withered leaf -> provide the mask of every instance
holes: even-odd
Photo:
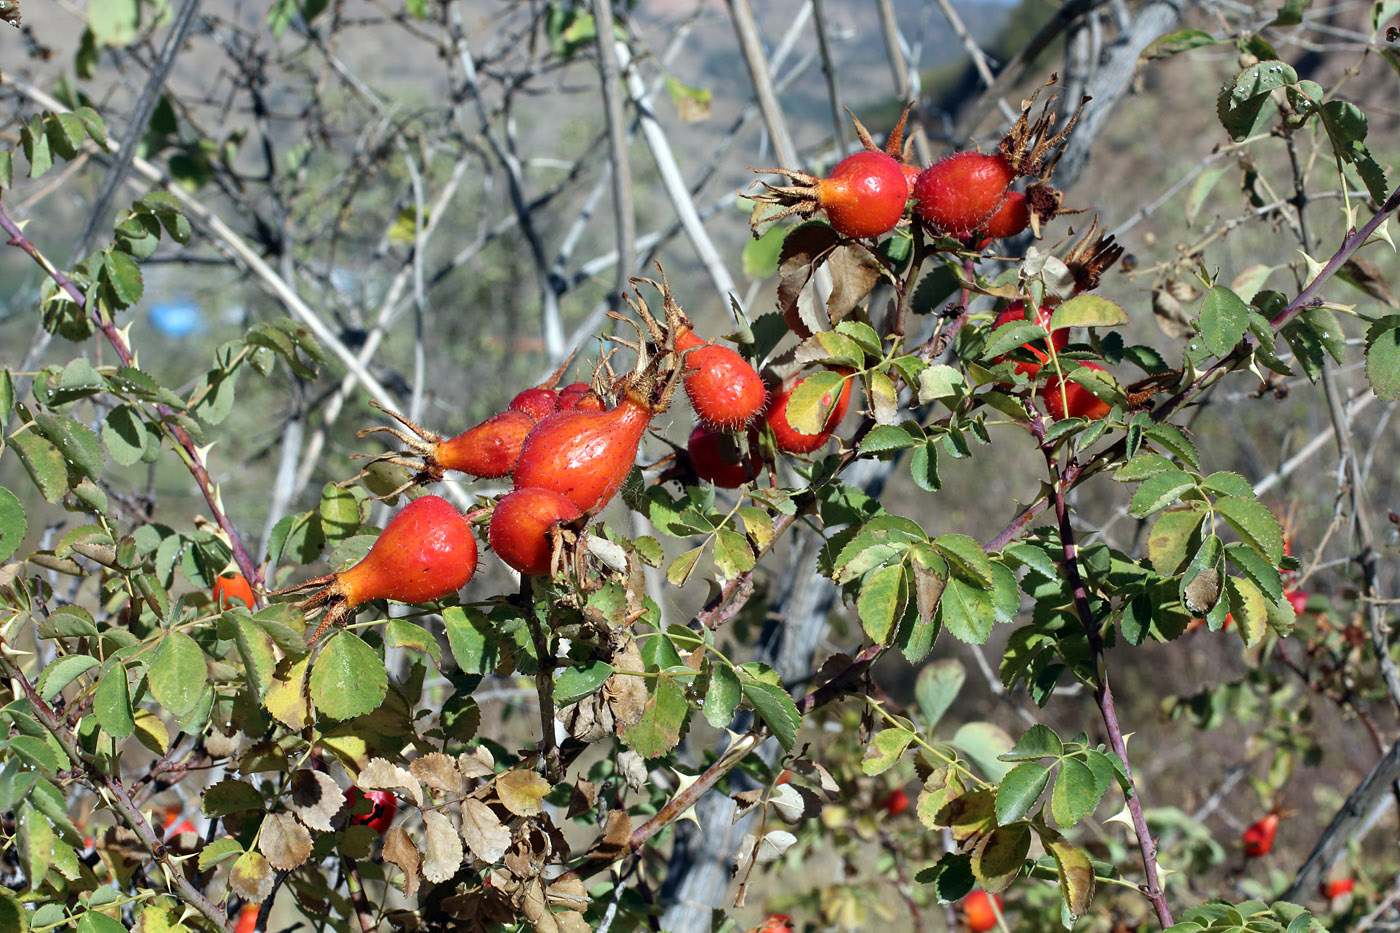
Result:
[[[594,809],[597,799],[597,788],[593,783],[579,776],[571,792],[566,818],[571,819]]]
[[[542,809],[542,798],[550,792],[551,786],[542,776],[535,772],[526,770],[512,770],[499,776],[496,783],[497,793],[503,805],[511,812],[519,816],[528,817],[538,814]]]
[[[466,779],[474,779],[488,777],[494,774],[494,758],[489,749],[482,745],[478,745],[469,753],[463,753],[457,757],[457,765],[460,772]]]
[[[292,658],[283,658],[275,667],[271,683],[264,697],[264,705],[270,714],[293,731],[299,731],[311,723],[310,700],[306,678],[309,661],[309,656],[293,663]]]
[[[291,813],[274,813],[266,816],[259,833],[258,848],[273,868],[280,870],[291,870],[302,864],[310,854],[313,840],[308,830],[298,822]]]
[[[331,821],[344,805],[344,794],[336,782],[326,773],[308,769],[295,771],[291,777],[287,806],[307,827],[321,831],[330,831],[332,827]]]
[[[356,785],[364,790],[387,790],[402,789],[420,808],[423,802],[422,789],[417,779],[407,770],[393,764],[382,758],[372,758],[356,779]]]
[[[1191,335],[1194,331],[1190,324],[1191,316],[1183,309],[1183,303],[1194,298],[1196,293],[1189,285],[1178,280],[1170,280],[1162,286],[1154,288],[1152,296],[1152,309],[1159,328],[1169,337],[1176,340],[1183,339]]]
[[[866,297],[880,278],[881,266],[869,250],[860,245],[841,245],[831,251],[826,265],[832,275],[833,287],[827,302],[827,314],[831,325],[838,323],[848,315],[852,309]]]
[[[578,878],[566,878],[555,882],[546,889],[546,900],[552,907],[561,907],[573,911],[585,911],[590,903],[586,885]]]
[[[421,856],[403,826],[393,826],[385,833],[382,852],[384,859],[400,869],[404,876],[404,895],[412,898],[420,886],[419,870]]]
[[[1372,297],[1391,307],[1396,307],[1398,303],[1379,266],[1370,260],[1359,256],[1353,256],[1344,263],[1337,276]]]
[[[257,852],[251,851],[245,853],[236,860],[231,870],[229,885],[238,895],[251,902],[260,903],[271,894],[274,878],[274,872],[267,859]]]
[[[417,759],[410,763],[409,770],[413,777],[429,788],[451,794],[461,794],[465,789],[465,781],[462,774],[458,769],[456,761],[450,756],[439,752],[433,752]]]
[[[635,792],[641,790],[647,782],[648,774],[644,759],[636,751],[629,750],[619,753],[616,759],[618,770],[630,788]]]
[[[624,854],[629,845],[632,832],[631,819],[625,811],[614,809],[609,812],[602,836],[597,839],[587,853],[590,858],[612,861]]]
[[[648,693],[644,679],[634,674],[624,673],[614,673],[604,682],[601,692],[606,698],[618,728],[635,725],[642,717],[648,697]],[[640,671],[646,668],[636,641],[624,632],[615,647],[610,663],[619,671]]]
[[[736,872],[743,877],[754,866],[768,863],[777,860],[795,843],[796,837],[786,831],[776,830],[764,834],[761,838],[752,833],[746,833],[741,842],[736,860]]]
[[[462,806],[462,836],[468,848],[479,859],[489,864],[494,863],[501,859],[511,842],[511,833],[491,808],[476,798],[466,798]]]
[[[425,839],[422,867],[423,877],[431,883],[441,883],[452,877],[461,865],[464,853],[461,839],[447,816],[439,811],[434,810],[423,812]]]
[[[1206,568],[1196,575],[1185,587],[1185,600],[1187,610],[1198,613],[1207,613],[1218,601],[1220,596],[1221,582],[1219,572],[1212,568]]]
[[[804,340],[819,330],[825,329],[825,325],[813,315],[810,303],[799,301],[801,296],[821,263],[840,240],[839,235],[829,226],[819,223],[809,223],[793,228],[786,236],[779,263],[778,308],[792,332]]]

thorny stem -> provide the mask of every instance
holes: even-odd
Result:
[[[243,543],[237,530],[223,509],[203,458],[185,428],[166,421],[174,412],[166,405],[158,403],[154,406],[162,421],[161,426],[170,432],[183,452],[182,458],[197,483],[217,523],[227,537],[239,570],[253,587],[256,602],[261,603],[262,575]],[[124,365],[131,365],[134,357],[124,337],[111,320],[87,307],[85,297],[69,278],[49,262],[0,206],[0,226],[10,237],[8,244],[19,248],[28,254],[77,306],[87,312],[97,327],[102,331]]]
[[[7,646],[0,638],[0,672],[18,682],[29,700],[33,716],[56,740],[74,766],[74,775],[110,801],[127,826],[135,833],[143,846],[160,866],[163,874],[178,897],[208,920],[217,930],[233,933],[224,913],[214,904],[186,877],[183,867],[172,859],[168,850],[134,802],[127,787],[115,776],[106,774],[89,762],[82,754],[73,735],[63,727],[60,717],[38,694],[28,679],[6,654]]]
[[[1160,884],[1157,862],[1157,845],[1148,828],[1117,714],[1106,666],[1101,628],[1092,611],[1085,583],[1078,566],[1077,547],[1066,498],[1067,485],[1054,456],[1054,445],[1045,441],[1044,421],[1037,412],[1033,412],[1032,430],[1040,444],[1050,476],[1055,511],[1060,533],[1065,573],[1071,588],[1076,609],[1088,639],[1094,671],[1094,697],[1107,731],[1111,748],[1121,761],[1131,792],[1125,796],[1138,842],[1145,874],[1144,892],[1152,903],[1160,926],[1165,929],[1173,925],[1173,918]]]

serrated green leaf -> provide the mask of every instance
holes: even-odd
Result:
[[[1204,519],[1205,511],[1193,503],[1192,507],[1167,511],[1156,520],[1148,539],[1149,558],[1156,572],[1166,575],[1172,575],[1178,572],[1189,556],[1189,543]]]
[[[840,373],[824,370],[812,374],[801,381],[793,390],[788,399],[786,414],[790,427],[803,434],[818,435],[825,430],[826,422],[845,379]]]
[[[56,446],[36,433],[27,432],[11,436],[7,442],[9,449],[13,450],[43,498],[50,503],[57,503],[63,498],[68,486],[67,480],[68,474],[63,455]]]
[[[682,729],[689,712],[689,708],[683,689],[675,678],[662,677],[657,682],[645,705],[642,716],[637,723],[622,730],[619,735],[629,748],[645,758],[655,758],[668,752],[679,742]]]
[[[1276,603],[1283,599],[1283,588],[1281,575],[1276,567],[1252,548],[1243,544],[1226,545],[1225,552],[1227,560],[1241,570],[1265,595],[1272,602]]]
[[[1228,288],[1216,286],[1207,293],[1203,301],[1201,316],[1201,338],[1206,348],[1216,355],[1223,355],[1229,352],[1243,337],[1248,327],[1249,307],[1241,298]]]
[[[885,644],[894,629],[894,623],[900,614],[906,598],[906,589],[904,577],[904,567],[901,563],[884,566],[874,571],[863,579],[857,603],[858,615],[867,634],[876,644]]]
[[[1225,589],[1229,604],[1229,609],[1238,631],[1246,646],[1250,647],[1259,642],[1268,630],[1269,619],[1268,602],[1261,591],[1248,578],[1228,577],[1225,582]]]
[[[342,630],[331,636],[312,666],[309,682],[310,696],[318,711],[331,719],[348,720],[377,709],[387,695],[387,677],[383,660],[377,652],[352,632]]]
[[[123,466],[131,466],[140,461],[147,446],[147,426],[133,405],[122,404],[113,409],[102,422],[102,438],[108,452],[114,461]]]
[[[1130,502],[1129,513],[1135,518],[1144,518],[1162,510],[1178,500],[1182,494],[1197,487],[1195,478],[1183,471],[1174,469],[1151,476],[1136,490]]]
[[[50,703],[67,687],[84,673],[99,665],[98,659],[87,655],[68,655],[57,658],[48,664],[40,674],[36,684],[40,698]]]
[[[103,269],[103,279],[110,286],[118,308],[127,308],[139,301],[144,291],[144,280],[139,266],[131,255],[113,248],[104,254]]]
[[[932,544],[948,561],[954,573],[989,588],[993,584],[992,571],[992,563],[979,543],[969,536],[960,534],[945,534],[933,540]]]
[[[459,607],[448,607],[443,612],[443,619],[449,642],[449,647],[459,668],[463,673],[484,675],[492,672],[499,660],[498,634],[495,626],[489,618],[478,610]]]
[[[1391,402],[1400,401],[1400,315],[1387,315],[1371,324],[1366,335],[1366,374],[1375,395],[1384,401]]]
[[[1093,771],[1085,764],[1073,758],[1068,758],[1061,761],[1051,798],[1051,815],[1062,828],[1071,828],[1092,812],[1099,803],[1098,783]]]
[[[116,664],[103,675],[94,694],[93,711],[102,730],[119,739],[127,738],[134,733],[136,726],[129,692],[126,668],[121,664]]]
[[[920,404],[927,404],[933,401],[948,398],[961,397],[966,391],[966,382],[961,372],[953,367],[945,364],[936,364],[923,369],[919,375],[918,396]]]
[[[868,776],[875,776],[883,773],[896,765],[903,754],[915,737],[914,732],[901,728],[888,728],[875,733],[867,746],[861,764],[863,772]]]
[[[229,836],[225,836],[214,840],[200,849],[197,861],[200,871],[207,871],[232,858],[242,855],[244,850],[237,840]]]
[[[1128,323],[1128,317],[1123,308],[1114,302],[1099,295],[1086,293],[1078,295],[1061,304],[1055,311],[1049,323],[1049,329],[1053,331],[1076,326],[1093,327],[1119,326]]]
[[[800,715],[791,696],[781,686],[745,679],[742,684],[743,695],[753,706],[758,717],[767,725],[784,749],[791,750],[795,741],[797,730],[800,725]]]
[[[1092,903],[1097,878],[1092,862],[1087,854],[1071,845],[1057,834],[1048,840],[1042,832],[1042,842],[1054,859],[1061,886],[1061,895],[1072,919],[1084,915]]]
[[[166,635],[157,649],[147,674],[151,695],[174,716],[179,717],[191,711],[199,701],[207,683],[208,671],[205,655],[194,639],[180,631],[173,631]]]
[[[1283,559],[1283,531],[1278,519],[1268,507],[1253,498],[1231,497],[1219,497],[1214,503],[1214,508],[1229,524],[1242,540],[1264,556],[1276,567]]]
[[[1002,891],[1022,872],[1032,841],[1030,827],[1024,823],[1005,826],[999,826],[977,843],[973,851],[973,871],[988,893],[995,894]]]
[[[1120,482],[1140,482],[1162,473],[1177,469],[1169,459],[1159,454],[1148,452],[1144,452],[1136,455],[1116,471],[1113,476],[1114,480]]]
[[[958,639],[970,644],[983,645],[990,636],[995,619],[995,610],[991,594],[987,589],[954,576],[947,580],[938,608],[938,618],[942,626]]]
[[[996,797],[996,815],[999,824],[1004,825],[1020,820],[1028,814],[1048,785],[1051,773],[1049,768],[1033,762],[1023,762],[1010,770],[998,786]]]
[[[1018,347],[1044,340],[1050,335],[1046,329],[1036,324],[1025,322],[1016,323],[1006,324],[993,330],[982,349],[979,358],[992,361]]]
[[[989,722],[970,722],[964,724],[957,730],[950,743],[962,751],[990,781],[1000,782],[1012,768],[999,758],[1013,747],[1012,739],[999,727]]]
[[[86,426],[68,418],[40,414],[35,417],[35,426],[39,433],[56,446],[68,463],[95,482],[100,479],[103,465],[102,447],[96,433]]]
[[[1052,729],[1042,724],[1035,724],[1023,733],[1011,750],[1000,757],[1002,761],[1013,762],[1029,761],[1043,758],[1059,758],[1064,754],[1064,747],[1062,741]]]
[[[553,691],[555,702],[561,705],[565,705],[576,702],[596,691],[615,670],[612,665],[601,661],[592,661],[585,664],[567,668],[556,678]]]
[[[23,539],[27,529],[27,519],[23,506],[17,497],[7,488],[0,486],[0,561],[6,560],[17,550]]]
[[[708,722],[716,729],[726,728],[730,724],[743,694],[738,674],[726,661],[711,660],[709,687],[702,702],[702,712]]]

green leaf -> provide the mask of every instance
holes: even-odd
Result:
[[[0,150],[0,189],[9,189],[13,188],[13,162],[11,150]]]
[[[812,374],[800,382],[789,397],[786,413],[790,426],[800,433],[815,435],[822,433],[841,386],[846,379],[840,373],[824,370]]]
[[[221,864],[229,859],[242,855],[244,850],[238,840],[226,836],[217,839],[200,849],[197,861],[198,866],[201,871],[207,871]],[[170,931],[170,933],[178,933],[178,931]]]
[[[1249,307],[1241,298],[1228,288],[1216,286],[1207,293],[1203,302],[1201,314],[1201,338],[1206,348],[1216,355],[1225,355],[1242,339],[1248,328],[1249,316]]]
[[[110,46],[123,46],[134,42],[138,36],[140,23],[140,11],[139,0],[93,0],[88,9],[88,23],[99,44]]]
[[[1197,484],[1195,478],[1184,471],[1174,469],[1150,477],[1136,490],[1130,502],[1129,513],[1135,518],[1144,518],[1169,506],[1180,498],[1183,493],[1195,488]]]
[[[876,425],[860,442],[860,451],[862,455],[882,453],[915,447],[924,443],[923,433],[917,422],[906,422],[900,425]]]
[[[874,734],[866,748],[861,767],[866,775],[871,776],[882,774],[895,765],[916,736],[912,731],[901,728],[887,728]]]
[[[327,542],[333,547],[359,532],[362,519],[359,501],[350,490],[339,487],[336,483],[328,482],[323,488],[319,509],[321,528]]]
[[[682,728],[689,713],[689,708],[682,686],[675,678],[662,676],[657,682],[646,704],[640,720],[635,724],[622,730],[619,734],[625,744],[644,758],[656,758],[671,750],[679,742]]]
[[[67,462],[95,482],[100,479],[103,465],[102,447],[96,433],[82,424],[71,419],[40,414],[35,417],[35,426],[42,435],[57,447]]]
[[[1231,544],[1226,546],[1225,553],[1227,560],[1241,570],[1265,595],[1272,602],[1277,603],[1283,599],[1283,589],[1282,578],[1277,568],[1270,562],[1250,547],[1243,544]]]
[[[111,289],[117,308],[127,308],[136,303],[142,296],[144,289],[144,281],[140,268],[132,256],[119,250],[113,249],[104,253],[103,272],[103,279]]]
[[[1118,326],[1128,323],[1128,316],[1122,307],[1110,300],[1098,295],[1086,293],[1073,297],[1059,306],[1052,316],[1049,326],[1050,331],[1071,327],[1082,326],[1089,327]]]
[[[255,787],[246,781],[230,778],[225,778],[207,788],[201,796],[200,810],[209,818],[219,818],[235,813],[262,810],[265,805],[263,797]]]
[[[916,449],[910,458],[910,467],[911,477],[919,488],[927,492],[935,492],[941,489],[941,481],[938,470],[938,449],[932,441]]]
[[[31,889],[39,889],[52,864],[55,835],[52,824],[37,810],[29,806],[21,806],[18,815],[18,825],[19,861]]]
[[[1030,761],[1042,758],[1059,758],[1064,754],[1063,742],[1053,730],[1042,724],[1035,724],[1024,733],[1009,752],[1000,756],[1000,760],[1010,762]]]
[[[941,719],[961,691],[966,678],[966,672],[961,662],[953,658],[945,658],[928,664],[920,671],[915,683],[915,695],[923,720],[922,726],[925,732],[932,734]]]
[[[427,656],[437,667],[441,667],[441,648],[436,639],[423,627],[406,619],[391,619],[386,623],[383,634],[385,646],[389,648],[405,648],[419,652]]]
[[[38,624],[38,633],[41,638],[75,638],[97,636],[98,630],[92,617],[84,608],[73,606],[63,606],[54,610]]]
[[[11,437],[7,441],[8,447],[13,450],[43,498],[50,503],[57,503],[62,499],[68,487],[66,466],[63,455],[56,446],[36,433],[25,432]]]
[[[1302,14],[1308,3],[1308,0],[1285,0],[1284,4],[1279,10],[1275,17],[1267,26],[1274,27],[1282,27],[1298,25],[1302,22]]]
[[[383,660],[378,653],[354,633],[342,630],[331,636],[312,667],[309,682],[311,699],[320,713],[337,720],[348,720],[376,709],[384,702],[387,691],[387,677]]]
[[[129,693],[126,667],[117,663],[103,675],[94,694],[93,710],[99,724],[105,732],[119,739],[128,738],[135,730],[134,714]]]
[[[29,933],[29,912],[21,904],[7,889],[0,889],[0,928],[15,933]]]
[[[62,691],[84,673],[99,665],[98,659],[87,655],[66,655],[56,659],[45,667],[37,680],[36,687],[41,698],[47,702],[53,701]]]
[[[1024,762],[1012,768],[1001,781],[996,793],[996,812],[998,823],[1004,825],[1018,821],[1028,814],[1048,785],[1051,773],[1049,768],[1033,762]]]
[[[118,406],[109,413],[102,423],[102,438],[108,452],[114,461],[123,466],[132,466],[141,460],[147,445],[147,426],[134,406],[124,404]]]
[[[703,545],[684,553],[671,562],[666,572],[668,582],[677,587],[684,586],[697,565],[703,554]]]
[[[1100,799],[1095,773],[1085,764],[1073,758],[1068,758],[1061,761],[1051,798],[1051,815],[1061,827],[1067,829],[1077,824],[1096,808]]]
[[[918,393],[919,403],[924,404],[940,399],[961,397],[966,391],[966,382],[961,372],[954,367],[944,364],[936,364],[922,370],[919,377]],[[1019,342],[1011,346],[1020,346]]]
[[[955,852],[947,852],[934,866],[920,870],[915,877],[916,882],[932,886],[935,896],[940,903],[947,904],[960,900],[973,890],[976,880],[971,869],[971,856],[965,853]]]
[[[1365,338],[1366,366],[1367,377],[1376,396],[1387,402],[1400,401],[1400,315],[1387,315],[1372,323]]]
[[[1276,567],[1283,559],[1283,532],[1277,518],[1269,508],[1253,498],[1233,497],[1222,497],[1215,500],[1214,508],[1230,525],[1242,540],[1264,556]]]
[[[1036,324],[1023,322],[1004,325],[995,329],[989,336],[980,353],[980,358],[984,360],[993,360],[1020,346],[1038,341],[1044,341],[1048,336],[1048,330]]]
[[[1004,890],[1021,872],[1029,852],[1032,840],[1030,827],[1024,823],[1007,826],[999,826],[977,843],[973,853],[973,872],[989,893],[996,893]]]
[[[575,702],[595,692],[616,669],[610,664],[595,660],[582,665],[568,668],[561,672],[554,684],[554,699],[557,704],[566,705]]]
[[[1143,431],[1147,438],[1153,441],[1195,470],[1200,470],[1199,454],[1195,446],[1181,429],[1171,424],[1150,425]]]
[[[1208,169],[1202,172],[1193,185],[1186,202],[1185,211],[1187,223],[1194,223],[1195,219],[1209,194],[1219,180],[1228,172],[1234,170],[1234,166],[1224,165]]]
[[[748,238],[742,251],[742,259],[744,274],[750,279],[755,281],[765,279],[777,272],[782,247],[789,228],[779,225],[775,225],[758,238]]]
[[[863,579],[857,603],[857,611],[864,629],[873,641],[879,644],[885,644],[893,631],[895,622],[900,615],[906,596],[903,563],[897,563],[878,568]]]
[[[800,725],[800,715],[794,702],[786,690],[779,686],[747,679],[742,682],[743,695],[753,706],[757,715],[772,732],[786,751],[791,749],[795,741],[797,730]]]
[[[27,529],[27,519],[23,506],[15,495],[4,487],[0,485],[0,561],[7,560],[18,548],[23,539]]]
[[[37,179],[51,169],[53,163],[51,150],[47,134],[43,128],[41,116],[34,115],[29,122],[21,127],[21,146],[30,165],[28,177]]]
[[[967,579],[984,587],[989,587],[993,584],[992,563],[979,543],[969,536],[960,534],[945,534],[933,540],[932,544],[949,562],[954,574]]]
[[[726,728],[732,720],[742,696],[742,690],[738,674],[728,662],[719,660],[711,660],[709,685],[702,702],[702,712],[707,721],[716,729]]]
[[[1120,482],[1140,482],[1162,473],[1177,469],[1169,459],[1159,454],[1148,452],[1144,452],[1136,455],[1116,471],[1113,476],[1114,480]]]
[[[1191,540],[1204,519],[1205,511],[1193,502],[1187,507],[1167,511],[1156,520],[1148,537],[1148,554],[1154,569],[1160,574],[1175,575],[1189,557]]]
[[[180,631],[174,631],[167,634],[157,649],[147,674],[151,695],[175,717],[183,716],[196,706],[207,683],[208,671],[205,655],[194,639]]]
[[[939,605],[938,613],[942,626],[958,639],[969,644],[984,644],[990,635],[995,619],[995,609],[991,592],[983,587],[968,583],[959,577],[951,576],[947,580]]]
[[[1144,54],[1148,60],[1157,60],[1199,47],[1216,44],[1218,40],[1203,30],[1191,28],[1179,30],[1168,34],[1155,41]]]
[[[496,627],[489,618],[478,610],[453,606],[446,608],[442,615],[449,642],[449,646],[458,667],[463,673],[483,675],[491,673],[499,661],[498,637]]]

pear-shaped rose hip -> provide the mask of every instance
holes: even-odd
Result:
[[[455,470],[482,478],[499,478],[510,474],[514,468],[526,438],[538,421],[531,414],[518,410],[508,410],[492,417],[456,437],[436,443],[431,453],[431,460],[444,470]]]
[[[595,512],[608,502],[620,487],[634,464],[641,438],[654,413],[642,394],[626,394],[613,409],[601,412],[578,410],[557,412],[538,424],[526,439],[514,472],[515,489],[539,488],[551,490],[566,497],[582,512]]]
[[[823,446],[844,417],[849,405],[852,381],[849,369],[841,372],[846,377],[834,401],[830,392],[822,398],[822,405],[830,407],[830,413],[825,421],[823,431],[814,435],[798,431],[788,422],[787,407],[792,394],[804,380],[798,380],[773,398],[765,414],[765,419],[774,436],[778,448],[786,452],[804,454],[813,452]]]
[[[517,490],[502,498],[495,507],[490,524],[489,541],[492,548],[502,561],[522,574],[543,576],[550,574],[553,549],[552,529],[561,522],[577,519],[582,514],[576,505],[561,493],[552,490],[534,487]]]
[[[682,327],[677,334],[675,344],[678,351],[689,351],[685,356],[686,371],[684,387],[699,420],[708,427],[723,429],[737,429],[749,424],[762,410],[767,396],[766,389],[759,374],[734,349],[716,344],[706,344],[687,327]]]
[[[363,559],[345,571],[326,575],[277,592],[280,594],[310,589],[317,590],[300,605],[305,612],[326,606],[326,615],[309,640],[314,642],[328,627],[339,623],[357,606],[369,600],[387,599],[408,603],[428,602],[453,594],[471,579],[478,563],[477,545],[469,521],[444,499],[430,495],[415,500],[396,513]]]

